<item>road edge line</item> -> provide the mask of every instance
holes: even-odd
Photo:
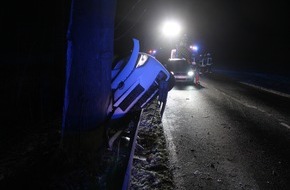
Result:
[[[244,82],[238,82],[244,85],[248,86],[261,90],[277,95],[282,96],[288,98],[290,98],[290,95],[282,92],[277,91],[270,89],[269,89],[259,86]]]

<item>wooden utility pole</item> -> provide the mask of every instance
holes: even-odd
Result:
[[[89,153],[96,152],[98,148],[102,145],[104,139],[103,135],[105,126],[103,124],[107,116],[107,109],[110,101],[111,85],[111,65],[113,58],[114,28],[115,6],[115,0],[72,0],[70,20],[67,36],[67,53],[66,80],[62,129],[62,145],[64,149],[70,153],[82,152]]]

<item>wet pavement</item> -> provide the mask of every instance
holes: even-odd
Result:
[[[167,104],[162,121],[169,146],[171,162],[174,168],[174,180],[178,189],[286,189],[290,184],[290,126],[290,119],[289,115],[290,107],[290,99],[245,85],[216,74],[209,76],[203,76],[201,79],[201,87],[199,88],[189,84],[177,84],[169,93]]]

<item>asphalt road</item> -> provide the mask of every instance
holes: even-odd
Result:
[[[217,75],[206,76],[201,78],[201,89],[189,84],[177,85],[169,92],[166,108],[162,120],[166,137],[170,152],[171,163],[173,168],[174,180],[178,189],[277,189],[290,189],[290,98],[284,97],[263,91],[247,86]]]

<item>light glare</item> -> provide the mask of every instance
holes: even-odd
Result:
[[[193,76],[194,75],[193,71],[189,71],[187,74],[189,75],[187,76]]]
[[[162,31],[164,35],[168,37],[172,37],[176,36],[180,33],[181,29],[180,25],[177,22],[173,21],[166,21],[163,26]]]
[[[191,49],[195,51],[198,51],[198,46],[191,45],[190,48]]]

